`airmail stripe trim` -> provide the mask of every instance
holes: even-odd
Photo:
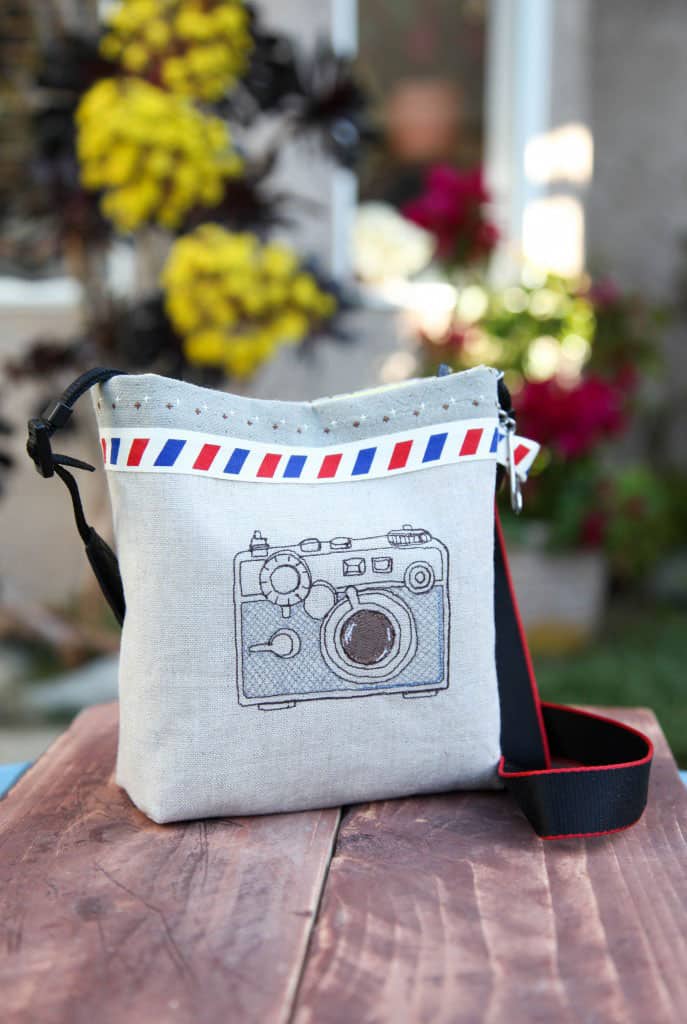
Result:
[[[500,432],[493,418],[456,421],[452,423],[418,428],[356,442],[308,447],[304,446],[269,444],[187,430],[171,430],[162,427],[145,430],[107,428],[100,432],[105,467],[112,472],[178,473],[262,483],[323,483],[372,479],[474,460],[491,460],[507,464],[506,435]],[[535,442],[517,436],[513,441],[514,461],[518,475],[524,480],[539,449]]]

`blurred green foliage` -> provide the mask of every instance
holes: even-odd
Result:
[[[683,610],[637,605],[612,607],[602,635],[589,649],[576,655],[534,658],[542,699],[568,703],[616,706],[643,706],[651,708],[656,714],[680,767],[687,768],[687,685],[684,668],[687,655],[687,612]]]
[[[661,373],[661,333],[668,311],[652,306],[642,296],[624,291],[610,278],[566,280],[553,276],[538,279],[523,272],[522,282],[500,289],[491,289],[485,281],[473,280],[457,288],[455,314],[447,330],[437,337],[421,334],[426,369],[433,373],[440,362],[459,370],[482,363],[500,367],[512,395],[520,432],[540,442],[542,449],[530,473],[522,525],[510,531],[526,544],[528,521],[545,525],[551,550],[601,549],[607,554],[613,578],[622,582],[637,581],[671,549],[687,540],[687,524],[684,514],[687,479],[671,469],[661,448],[659,421],[669,415],[648,398],[647,378]],[[638,436],[644,435],[649,455],[640,463],[617,443],[632,426]]]
[[[621,581],[638,580],[680,540],[680,511],[678,497],[682,492],[675,481],[643,464],[631,465],[609,472],[592,459],[586,459],[567,465],[553,464],[546,470],[547,474],[561,476],[561,481],[554,481],[544,494],[552,503],[539,508],[539,514],[550,522],[549,542],[553,549],[571,549],[581,542],[587,546],[602,546],[607,554],[614,578]]]

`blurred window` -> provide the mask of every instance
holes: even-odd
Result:
[[[373,113],[383,133],[383,142],[370,153],[360,172],[361,199],[381,199],[398,205],[419,192],[426,167],[440,162],[461,166],[474,166],[482,160],[486,11],[486,0],[359,0],[359,73],[371,96]]]

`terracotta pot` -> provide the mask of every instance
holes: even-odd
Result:
[[[385,111],[385,128],[389,146],[395,157],[403,163],[419,164],[451,159],[462,132],[463,110],[463,99],[456,82],[441,78],[406,78],[398,81],[387,100]]]

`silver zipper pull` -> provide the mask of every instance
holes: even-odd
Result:
[[[523,499],[520,480],[517,474],[514,458],[513,441],[515,426],[515,420],[502,410],[499,417],[506,434],[507,456],[507,467],[509,475],[510,495],[511,507],[514,513],[518,515],[522,512],[523,506]]]

